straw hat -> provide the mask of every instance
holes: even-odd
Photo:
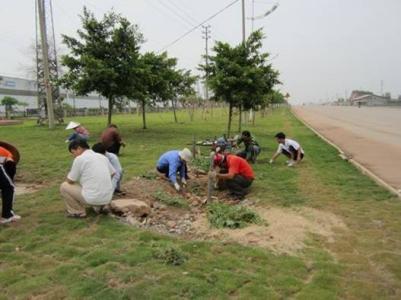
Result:
[[[80,123],[72,121],[71,120],[65,129],[67,130],[72,129],[73,129],[81,125],[80,124]]]

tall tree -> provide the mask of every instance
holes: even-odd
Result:
[[[184,97],[188,97],[195,94],[193,86],[198,78],[196,76],[192,76],[190,70],[186,71],[181,69],[182,70],[176,70],[172,73],[175,74],[171,77],[170,84],[171,98],[173,109],[175,123],[179,122],[176,115],[176,110],[178,99]]]
[[[217,42],[213,49],[214,55],[209,56],[209,66],[204,65],[200,66],[208,74],[207,83],[213,91],[215,100],[223,100],[229,104],[229,118],[228,122],[227,135],[230,135],[231,131],[232,116],[234,107],[248,109],[253,108],[262,103],[265,95],[272,89],[274,85],[279,83],[278,78],[278,73],[268,62],[268,58],[269,54],[261,52],[263,36],[261,29],[252,33],[246,41],[236,46],[231,46],[227,43],[221,42]]]
[[[68,72],[59,80],[64,87],[72,89],[78,95],[86,95],[92,92],[97,92],[108,100],[108,124],[111,123],[113,106],[116,102],[131,94],[132,87],[138,84],[135,70],[139,63],[140,51],[140,46],[143,41],[143,36],[139,31],[137,25],[133,25],[125,18],[112,12],[105,14],[101,20],[97,20],[93,14],[85,8],[81,17],[82,29],[77,30],[78,39],[63,34],[63,42],[70,49],[70,54],[62,56],[62,64],[68,68]]]

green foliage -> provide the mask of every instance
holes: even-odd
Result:
[[[6,117],[7,118],[9,118],[10,114],[13,110],[13,107],[17,105],[23,106],[27,106],[28,104],[24,102],[21,102],[15,98],[8,96],[4,96],[1,101],[0,103],[5,107]]]
[[[236,107],[248,109],[255,108],[263,103],[265,96],[272,90],[273,86],[279,83],[278,76],[279,74],[268,62],[269,53],[261,53],[263,35],[261,29],[252,33],[246,41],[236,46],[232,46],[227,43],[221,42],[217,42],[213,49],[216,55],[208,57],[210,62],[208,65],[201,65],[200,68],[205,71],[207,83],[213,91],[215,100],[221,100],[227,102],[230,108],[229,112],[228,129],[227,135],[230,136],[232,113],[232,108]]]
[[[188,259],[186,255],[177,247],[173,246],[169,246],[159,247],[155,249],[153,253],[153,257],[160,260],[164,263],[168,265],[178,266],[184,264],[187,259]]]
[[[191,164],[197,168],[197,169],[202,170],[206,172],[208,172],[210,168],[210,158],[208,157],[199,157],[199,156],[192,160]]]
[[[225,227],[233,229],[242,228],[249,224],[253,223],[255,224],[261,222],[260,217],[254,212],[248,208],[243,206],[235,205],[229,205],[222,203],[217,202],[208,205],[208,219],[212,226],[219,228],[225,228]]]
[[[77,95],[86,95],[91,92],[96,92],[109,100],[109,110],[108,123],[111,123],[111,116],[114,103],[129,95],[136,82],[138,74],[134,72],[135,68],[138,64],[140,46],[143,41],[143,37],[136,25],[132,25],[128,20],[119,15],[112,12],[104,15],[103,19],[97,20],[93,14],[85,8],[81,17],[82,25],[82,29],[77,30],[78,38],[70,37],[63,34],[63,41],[70,51],[70,54],[62,56],[62,64],[68,68],[68,72],[60,79],[60,84],[67,88],[74,90]]]
[[[169,206],[177,207],[182,208],[187,208],[188,206],[188,204],[186,200],[182,197],[178,195],[175,195],[173,196],[161,190],[158,191],[153,194],[155,195],[153,195],[155,199]]]

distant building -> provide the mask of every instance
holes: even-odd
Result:
[[[401,105],[401,101],[396,99],[391,99],[391,98],[390,94],[386,94],[386,96],[382,96],[376,95],[371,92],[365,91],[361,91],[355,90],[354,92],[353,90],[349,99],[349,103],[352,105],[359,106],[384,106],[397,105]]]
[[[19,110],[32,109],[38,109],[37,90],[37,85],[35,80],[0,75],[0,100],[5,96],[11,96],[22,102],[26,103],[27,107],[18,107]],[[106,108],[108,107],[108,101],[100,96],[95,94],[91,94],[87,96],[74,96],[71,91],[61,89],[61,97],[64,99],[63,102],[77,108],[97,108],[101,107]],[[4,107],[0,106],[0,112],[4,112]]]

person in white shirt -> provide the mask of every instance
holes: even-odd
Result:
[[[86,206],[92,206],[96,210],[101,207],[110,203],[113,195],[112,177],[115,173],[114,169],[111,165],[106,157],[89,149],[87,142],[83,140],[75,140],[69,144],[69,152],[75,157],[70,171],[67,176],[66,181],[61,184],[60,189],[61,194],[64,199],[67,211],[67,215],[70,217],[82,218],[86,217]]]
[[[123,194],[123,193],[120,188],[123,174],[123,170],[118,157],[116,154],[109,152],[106,151],[106,146],[102,143],[98,143],[92,146],[92,150],[95,152],[103,155],[106,156],[110,163],[113,167],[115,171],[115,174],[112,179],[112,183],[114,191],[114,193],[119,194]]]
[[[290,139],[286,138],[285,134],[282,132],[278,132],[275,136],[279,145],[276,153],[275,153],[270,161],[271,165],[277,157],[281,154],[286,155],[289,159],[289,161],[287,161],[288,166],[293,166],[298,163],[303,159],[304,155],[304,151],[301,146],[297,141]]]

